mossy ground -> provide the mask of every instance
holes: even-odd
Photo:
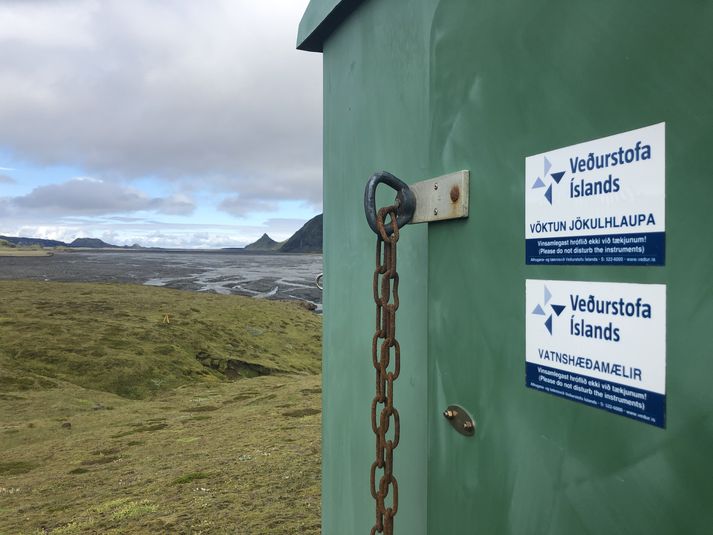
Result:
[[[319,317],[288,304],[143,287],[3,282],[0,286],[0,494],[0,534],[160,533],[319,534],[320,426]],[[233,381],[222,380],[218,372],[204,368],[194,357],[198,351],[228,352],[228,348],[243,348],[242,360],[269,367],[280,374]],[[172,313],[171,324],[161,324],[164,313]],[[122,359],[120,367],[110,366],[114,358]],[[145,332],[146,338],[136,342],[135,334]],[[119,384],[114,379],[117,372],[125,375]],[[165,344],[171,351],[154,351]],[[203,338],[195,329],[206,329]],[[91,352],[103,348],[95,358]]]
[[[53,254],[52,251],[45,249],[38,245],[30,246],[19,246],[0,238],[0,256],[49,256]]]
[[[15,249],[7,248],[0,248],[0,256],[5,256],[24,257],[33,256],[38,257],[51,256],[53,252],[45,250],[27,249],[19,248]]]
[[[314,374],[320,371],[321,322],[319,317],[306,311],[296,303],[263,301],[239,296],[225,296],[134,285],[92,284],[19,281],[0,281],[0,389],[28,389],[49,387],[53,378],[135,399],[145,399],[180,385],[194,381],[219,382],[222,374],[203,365],[195,358],[198,354],[211,356],[217,360],[229,358],[263,367],[275,373]]]

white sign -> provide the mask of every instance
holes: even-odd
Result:
[[[659,284],[636,284],[541,280],[526,280],[526,383],[529,387],[662,427],[665,422],[666,362],[666,286]]]
[[[665,261],[665,122],[655,125],[527,157],[525,165],[525,231],[527,264],[602,264],[625,265],[663,265]]]

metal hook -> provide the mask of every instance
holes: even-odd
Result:
[[[399,229],[410,222],[416,208],[416,197],[407,184],[388,172],[384,171],[380,171],[372,175],[368,181],[365,189],[364,200],[364,207],[367,221],[371,229],[378,235],[379,233],[376,223],[376,217],[377,213],[375,205],[376,190],[378,185],[383,182],[393,189],[397,191],[396,201],[398,206],[397,225]],[[394,231],[389,227],[386,228],[388,236]]]

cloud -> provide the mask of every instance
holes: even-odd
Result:
[[[6,206],[24,214],[39,213],[44,215],[69,216],[85,215],[90,216],[148,211],[171,215],[183,215],[192,213],[195,207],[191,199],[182,194],[161,198],[151,198],[139,190],[119,184],[91,178],[76,178],[62,183],[37,187],[28,194],[4,200]]]
[[[277,211],[279,207],[276,202],[270,202],[259,199],[251,198],[240,193],[240,195],[226,197],[218,204],[218,209],[236,217],[246,217],[249,213],[260,212],[268,212]]]
[[[278,199],[300,200],[318,206],[321,199],[321,56],[294,50],[297,24],[307,0],[215,0],[209,3],[166,0],[159,2],[129,2],[122,0],[0,2],[0,45],[3,51],[3,67],[0,73],[0,144],[20,159],[42,165],[71,163],[112,181],[148,176],[185,184],[197,182],[216,191],[240,193],[241,204],[252,199],[254,209],[265,209],[265,204]],[[140,202],[125,190],[115,203],[130,205]],[[190,206],[176,199],[162,209],[187,211]],[[226,212],[244,213],[243,209],[226,200]]]
[[[272,238],[278,241],[284,241],[305,223],[304,219],[269,219],[262,225],[220,225],[198,224],[172,224],[160,221],[139,220],[118,225],[113,221],[104,224],[99,220],[75,220],[70,223],[36,224],[30,223],[7,225],[0,231],[0,235],[25,236],[58,240],[68,243],[79,237],[97,237],[109,243],[120,245],[131,245],[138,242],[141,246],[154,246],[170,248],[207,248],[240,247],[257,240],[263,233],[268,232]]]
[[[195,249],[216,249],[228,247],[241,247],[250,242],[239,232],[235,232],[231,234],[217,234],[209,232],[196,232],[188,233],[184,232],[180,233],[164,230],[150,233],[141,240],[141,245],[147,247],[151,246],[184,249],[186,248]]]
[[[157,198],[151,199],[150,205],[150,209],[159,213],[169,215],[189,215],[194,211],[196,207],[192,200],[187,196],[183,194],[177,194],[166,198]]]
[[[274,234],[273,239],[276,235],[281,238],[277,241],[280,241],[289,237],[306,223],[305,219],[282,218],[272,218],[263,222],[265,226],[270,228]]]
[[[122,223],[132,223],[144,221],[144,218],[137,217],[115,216],[111,216],[104,218],[109,221],[114,221]]]
[[[11,177],[7,175],[1,174],[0,175],[0,183],[15,183],[16,181]]]

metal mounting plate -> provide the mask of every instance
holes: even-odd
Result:
[[[441,176],[437,178],[421,181],[409,186],[416,198],[416,208],[411,223],[420,223],[468,217],[469,207],[469,170],[464,170]]]

